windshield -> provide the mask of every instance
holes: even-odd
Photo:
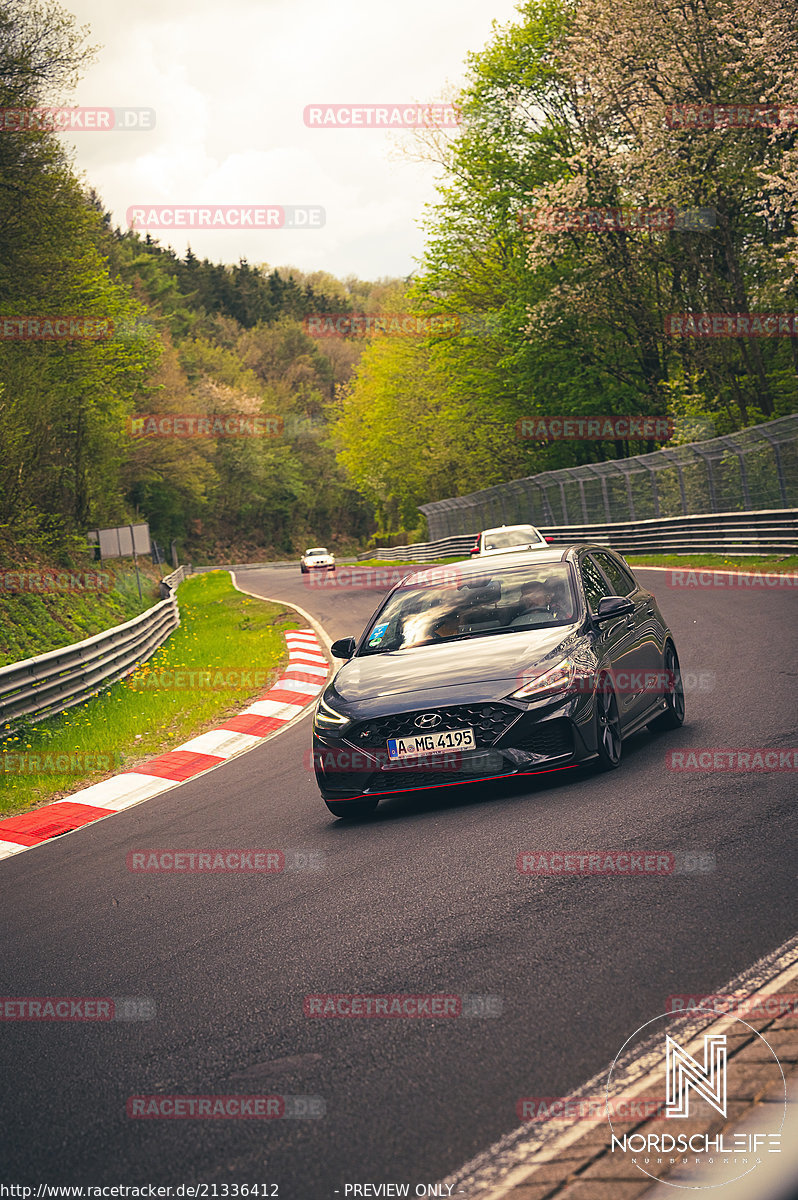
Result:
[[[329,551],[325,548],[314,548],[306,551],[306,557],[324,555],[328,555]]]
[[[503,549],[532,542],[536,543],[544,540],[532,526],[524,526],[514,529],[500,529],[486,532],[484,536],[484,550]]]
[[[578,609],[568,563],[547,563],[536,567],[525,566],[486,571],[476,576],[456,577],[453,582],[424,586],[418,574],[391,595],[370,626],[360,655],[376,654],[492,634],[507,633],[566,625],[575,621]]]

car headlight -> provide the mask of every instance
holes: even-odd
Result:
[[[350,719],[337,711],[322,698],[319,698],[314,719],[315,726],[321,730],[330,731],[334,730],[341,731],[350,724]]]
[[[529,699],[572,689],[575,685],[578,675],[576,668],[570,659],[564,659],[560,663],[544,672],[529,679],[521,688],[511,694],[511,699]]]

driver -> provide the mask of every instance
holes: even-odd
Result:
[[[525,582],[521,588],[520,607],[515,616],[508,622],[508,626],[531,626],[545,624],[556,618],[553,606],[553,589],[544,581],[534,580]]]
[[[458,613],[453,611],[446,614],[435,623],[430,631],[430,635],[433,639],[440,640],[446,639],[454,636],[458,634],[460,630],[460,623]]]

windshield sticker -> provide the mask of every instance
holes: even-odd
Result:
[[[388,622],[375,626],[369,638],[368,643],[369,646],[376,645],[382,640],[388,627]]]

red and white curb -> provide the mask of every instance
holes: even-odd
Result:
[[[289,653],[289,663],[283,675],[247,708],[217,728],[208,731],[170,751],[61,800],[32,811],[0,821],[0,859],[13,855],[62,834],[151,798],[257,745],[298,716],[322,690],[331,667],[313,629],[304,628],[288,632],[285,637]]]

